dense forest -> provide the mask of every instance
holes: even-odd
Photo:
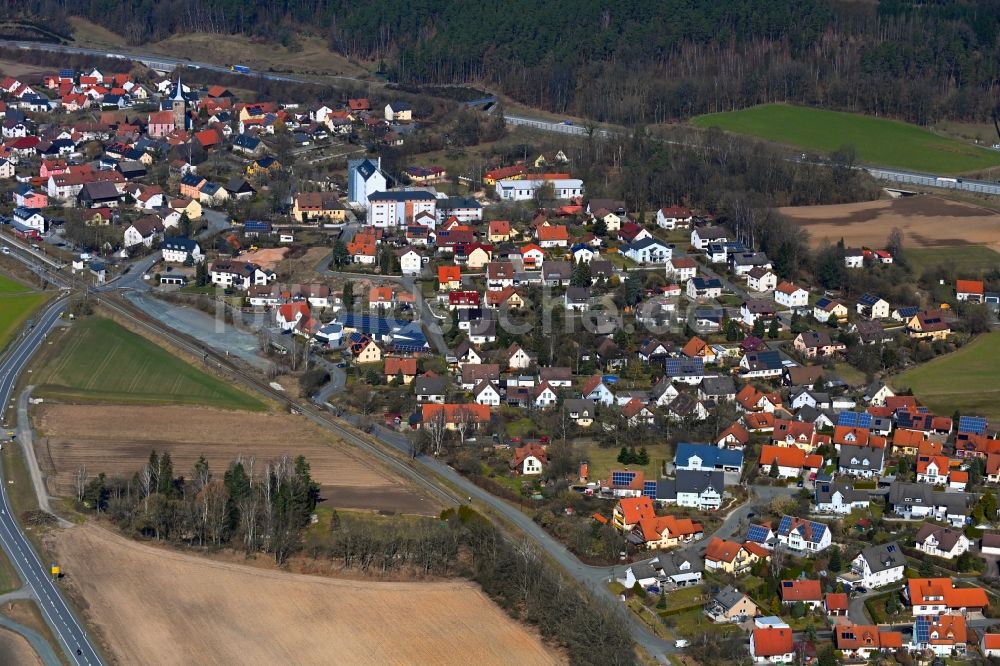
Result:
[[[0,0],[5,15],[41,18],[55,31],[68,32],[67,16],[80,15],[112,29],[137,44],[188,30],[261,36],[294,46],[298,33],[319,34],[338,52],[380,63],[391,77],[401,83],[479,82],[497,88],[529,105],[621,123],[652,123],[765,102],[788,101],[898,117],[925,124],[941,118],[985,119],[994,109],[1000,57],[1000,0],[883,0],[877,3],[836,0],[790,0],[711,2],[631,0],[609,3],[594,0],[512,0],[502,3],[470,3],[453,0],[388,0],[374,4],[341,0],[76,0]]]

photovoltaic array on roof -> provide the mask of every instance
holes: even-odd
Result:
[[[863,428],[870,428],[872,424],[872,415],[865,412],[856,412],[846,411],[839,414],[837,425],[839,426]]]
[[[631,484],[636,475],[636,472],[630,471],[612,471],[612,484],[615,486],[627,486]]]
[[[757,543],[764,543],[766,542],[769,530],[764,526],[754,524],[750,526],[746,540]]]
[[[917,643],[925,643],[929,642],[930,630],[930,621],[925,617],[916,617],[916,619],[914,627],[915,639]]]
[[[985,417],[973,416],[959,416],[958,432],[965,432],[977,434],[985,434],[987,427],[987,420]]]
[[[778,533],[783,535],[788,533],[791,529],[792,522],[792,518],[789,516],[784,516],[779,524]]]
[[[812,541],[817,543],[821,540],[824,533],[827,528],[828,527],[824,524],[810,521],[811,539]]]
[[[657,495],[657,483],[654,479],[653,481],[644,481],[642,494],[652,499],[656,499]]]

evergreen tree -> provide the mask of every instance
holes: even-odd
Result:
[[[346,312],[351,312],[354,304],[354,296],[353,283],[350,281],[346,281],[343,286],[342,295],[343,307]]]
[[[776,316],[771,320],[768,331],[768,336],[770,339],[774,339],[778,338],[780,330],[780,325],[777,317]]]
[[[645,466],[649,464],[650,460],[649,455],[647,449],[643,445],[639,451],[636,459],[638,464]]]
[[[630,456],[627,448],[623,446],[617,458],[617,462],[627,465],[630,461]]]
[[[169,452],[165,452],[160,459],[160,469],[157,480],[156,491],[164,496],[169,497],[174,493],[174,481],[172,461]]]
[[[343,266],[349,264],[351,260],[350,255],[346,246],[342,241],[338,240],[333,244],[332,259],[332,263],[336,266]]]
[[[829,570],[835,573],[839,573],[842,569],[841,552],[840,547],[834,546],[831,550],[831,554],[828,565]]]
[[[765,332],[765,325],[762,317],[756,317],[752,327],[752,335],[757,338],[763,339]]]
[[[771,465],[769,469],[768,476],[771,478],[777,478],[779,473],[778,465],[775,459]]]

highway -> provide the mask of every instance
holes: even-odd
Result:
[[[50,568],[40,560],[15,517],[7,493],[7,483],[0,483],[0,542],[22,581],[28,586],[50,628],[61,644],[70,663],[80,665],[97,665],[103,663],[86,632],[77,620],[58,587],[50,577]],[[60,297],[45,309],[34,325],[13,347],[0,364],[0,421],[4,417],[19,377],[49,332],[57,323],[65,303],[64,297]]]

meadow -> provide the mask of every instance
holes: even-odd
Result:
[[[853,145],[859,160],[864,163],[939,174],[955,174],[986,169],[1000,165],[1000,152],[944,137],[915,125],[871,116],[780,104],[767,104],[737,111],[707,114],[691,118],[692,123],[702,128],[717,127],[730,132],[749,135],[811,151],[830,153],[845,145]]]
[[[257,411],[266,410],[265,404],[236,387],[189,364],[162,348],[110,320],[95,317],[76,321],[58,342],[59,350],[36,375],[38,387],[35,394],[71,402],[94,402],[124,404],[184,404]]]
[[[1000,332],[994,332],[979,337],[957,351],[906,371],[890,381],[894,389],[911,389],[918,400],[942,416],[951,416],[957,410],[965,415],[987,416],[992,420],[1000,419],[1000,388],[995,380],[1000,372]]]
[[[0,352],[4,349],[22,325],[30,316],[40,304],[47,300],[48,295],[44,293],[33,293],[27,286],[0,274]]]

